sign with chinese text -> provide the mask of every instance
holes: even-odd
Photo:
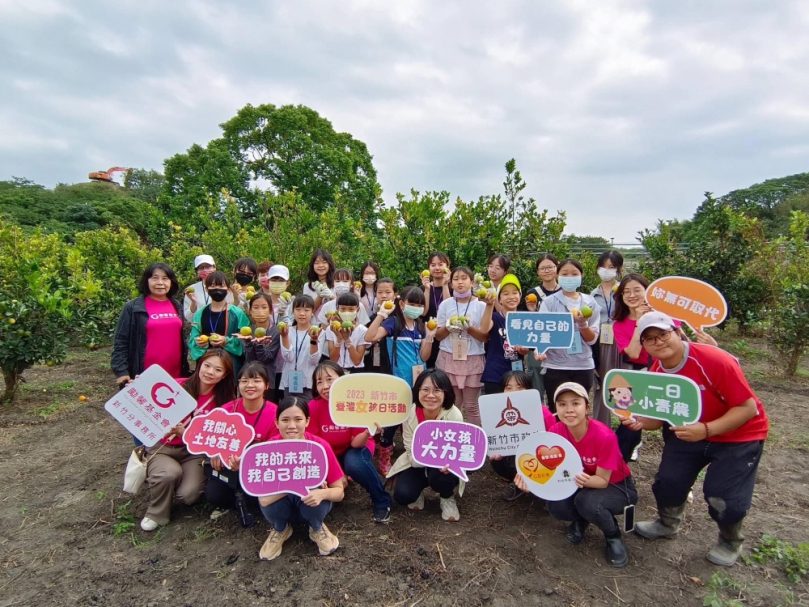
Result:
[[[127,430],[148,447],[154,446],[167,434],[169,430],[195,410],[197,405],[196,400],[190,395],[163,369],[158,365],[152,365],[137,378],[105,403],[105,410],[109,413]]]
[[[616,416],[625,419],[635,416],[640,416],[664,421],[676,426],[691,424],[699,421],[702,411],[701,391],[698,385],[689,378],[674,374],[624,370],[611,370],[606,375],[603,382],[603,402]]]
[[[541,354],[553,348],[567,349],[573,345],[574,337],[574,323],[571,312],[508,312],[506,316],[506,328],[508,343],[513,347],[520,346],[537,350]]]
[[[224,465],[230,469],[229,461],[231,456],[241,457],[247,447],[251,444],[255,437],[255,431],[253,427],[247,424],[242,414],[229,412],[219,407],[206,414],[194,417],[186,428],[182,438],[189,452],[198,455],[207,455],[210,459],[218,456]]]
[[[331,417],[335,425],[347,427],[368,428],[372,435],[376,433],[375,423],[382,427],[396,426],[407,419],[412,401],[411,388],[405,380],[389,375],[373,373],[353,373],[339,378],[332,384],[329,395],[329,405]]]
[[[514,392],[486,395],[479,398],[479,402],[482,427],[487,436],[487,445],[488,455],[498,455],[507,456],[515,454],[521,440],[534,432],[546,430],[542,408],[542,402],[538,390],[525,390]]]
[[[464,481],[468,481],[467,470],[476,470],[482,467],[485,462],[487,454],[486,435],[480,427],[469,423],[441,420],[426,420],[418,425],[414,434],[411,455],[415,462],[425,467],[440,468],[449,465],[449,471]]]
[[[646,296],[647,302],[656,310],[686,323],[693,329],[701,329],[718,325],[724,321],[727,315],[727,304],[722,294],[714,286],[699,280],[687,277],[671,276],[661,278],[651,283],[647,289]]]
[[[288,493],[303,497],[309,494],[310,489],[318,487],[326,480],[328,472],[328,461],[326,452],[323,446],[316,442],[307,440],[291,440],[275,440],[251,445],[245,452],[240,465],[240,480],[245,493],[258,497]]]
[[[522,476],[531,493],[545,500],[556,501],[566,499],[575,493],[578,488],[575,482],[575,477],[584,472],[580,456],[573,445],[564,438],[554,433],[546,432],[537,432],[527,437],[520,443],[516,456],[518,474]]]

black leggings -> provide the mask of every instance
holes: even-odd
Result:
[[[424,489],[428,486],[438,493],[442,499],[452,497],[455,488],[459,483],[459,479],[454,474],[441,472],[439,468],[423,468],[411,467],[397,474],[397,480],[393,495],[394,500],[401,505],[407,505],[416,501]]]

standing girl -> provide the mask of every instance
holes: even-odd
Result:
[[[277,329],[271,321],[273,307],[271,297],[262,292],[255,295],[248,303],[251,320],[252,335],[246,336],[236,335],[243,343],[246,362],[258,362],[265,366],[269,379],[269,390],[274,393],[276,385],[276,367],[280,346],[280,337]],[[272,396],[268,391],[267,397]]]
[[[481,330],[481,321],[486,308],[493,306],[494,296],[489,297],[485,304],[474,297],[471,291],[475,276],[469,268],[459,267],[452,272],[451,279],[454,295],[441,303],[438,309],[436,338],[441,342],[436,366],[448,375],[455,392],[455,402],[459,403],[469,422],[481,426],[478,400],[482,385],[480,379],[485,365],[483,340],[487,339],[487,334]],[[466,319],[463,324],[458,324],[458,319]]]
[[[303,294],[312,298],[315,304],[315,312],[319,311],[321,306],[326,302],[333,299],[334,295],[331,290],[334,286],[334,280],[335,264],[332,257],[329,252],[323,249],[317,249],[313,253],[310,259],[307,275],[308,281],[304,285],[303,290]]]
[[[622,513],[627,506],[637,504],[638,498],[631,472],[621,457],[615,435],[608,426],[588,417],[589,399],[588,391],[582,386],[573,382],[566,382],[555,389],[554,400],[559,421],[548,430],[561,436],[573,444],[581,458],[584,471],[574,479],[579,489],[571,497],[560,501],[548,501],[547,506],[551,516],[559,520],[572,521],[564,535],[569,543],[576,545],[582,543],[588,524],[594,524],[603,532],[606,540],[605,554],[609,565],[618,568],[626,567],[629,559],[615,516]],[[524,479],[519,474],[515,480],[520,489],[528,491]]]
[[[395,462],[386,478],[395,479],[393,498],[398,504],[403,505],[414,511],[422,511],[425,505],[424,489],[429,487],[439,494],[442,519],[449,522],[457,522],[460,517],[454,495],[457,486],[459,497],[463,495],[465,483],[449,471],[449,465],[442,468],[420,467],[412,461],[413,438],[418,425],[426,420],[464,421],[462,413],[454,404],[455,393],[447,375],[442,370],[434,369],[423,372],[416,381],[413,388],[414,404],[407,419],[403,424],[403,442],[405,450]]]
[[[451,298],[451,292],[449,276],[450,270],[450,259],[446,254],[439,252],[432,252],[428,258],[428,269],[429,273],[426,277],[422,272],[421,281],[427,304],[426,312],[424,316],[425,321],[437,317],[439,307],[444,300]],[[434,347],[430,358],[427,362],[427,368],[435,368],[439,349]]]
[[[324,522],[334,503],[342,501],[344,497],[345,476],[330,446],[325,440],[306,431],[310,423],[310,414],[307,402],[298,397],[287,397],[282,400],[277,409],[276,422],[279,432],[279,440],[310,440],[318,443],[325,449],[328,463],[328,471],[326,480],[321,487],[310,490],[307,496],[302,498],[292,494],[281,494],[258,498],[264,518],[271,524],[272,529],[259,554],[261,560],[272,560],[281,554],[283,544],[292,534],[291,523],[306,523],[309,528],[309,538],[318,545],[319,554],[325,556],[333,553],[339,546],[338,538],[329,531]]]
[[[623,265],[623,256],[617,251],[606,251],[599,256],[597,263],[597,273],[601,281],[591,294],[600,308],[599,327],[599,344],[594,350],[594,359],[598,377],[593,406],[593,418],[609,426],[610,422],[610,413],[603,403],[603,379],[609,370],[620,368],[620,354],[614,340],[613,323],[612,313],[615,309],[615,292],[621,273]]]
[[[393,375],[406,381],[411,387],[424,370],[432,352],[437,325],[431,329],[425,325],[422,319],[426,305],[424,293],[416,287],[408,287],[399,302],[391,311],[381,306],[365,337],[366,341],[373,344],[383,341]],[[399,426],[383,428],[379,441],[378,462],[380,473],[386,475],[390,470],[394,436]]]
[[[365,337],[367,329],[363,324],[359,324],[357,316],[361,307],[358,297],[353,293],[345,293],[338,296],[336,302],[339,319],[332,322],[341,324],[342,328],[337,329],[334,325],[325,330],[325,341],[330,360],[337,363],[343,369],[362,369],[364,365],[364,357],[367,344]]]
[[[529,311],[537,311],[544,300],[560,290],[557,280],[557,274],[558,260],[553,254],[544,254],[536,261],[536,271],[541,283],[536,287],[528,290],[525,294],[525,309]],[[537,360],[531,351],[525,358],[526,371],[531,375],[533,387],[538,390],[543,401],[545,400],[545,393],[541,362]]]
[[[374,523],[389,524],[391,500],[378,475],[372,461],[375,445],[373,437],[368,429],[350,428],[334,425],[329,408],[329,395],[332,384],[340,377],[344,376],[344,370],[330,360],[319,364],[315,371],[312,382],[314,399],[308,404],[313,422],[309,427],[311,433],[326,440],[341,463],[346,475],[365,489],[368,493],[372,502]]]
[[[293,300],[293,308],[294,326],[284,324],[278,328],[281,339],[281,351],[284,362],[281,383],[285,396],[295,395],[311,401],[312,389],[311,379],[314,369],[320,361],[320,347],[318,336],[322,334],[319,328],[311,326],[314,309],[314,302],[309,295],[300,295]]]
[[[380,277],[380,273],[379,266],[374,262],[370,261],[366,261],[362,266],[360,274],[362,278],[362,286],[357,294],[360,300],[361,305],[364,309],[368,317],[375,313],[377,305],[376,285]]]
[[[563,382],[574,382],[580,384],[588,391],[592,388],[594,372],[594,363],[591,349],[597,343],[599,332],[599,308],[592,296],[579,293],[577,289],[581,286],[582,276],[582,267],[579,261],[574,259],[566,259],[559,266],[558,280],[561,290],[545,299],[539,310],[543,312],[572,312],[574,317],[574,338],[572,346],[565,350],[559,349],[548,350],[546,354],[535,356],[537,360],[544,361],[543,365],[545,370],[544,381],[545,390],[550,397]],[[580,310],[584,306],[591,308],[593,314],[588,318],[584,317]],[[549,401],[549,408],[554,411],[555,403]]]
[[[232,400],[236,395],[231,357],[220,349],[213,349],[206,352],[198,362],[194,373],[189,379],[178,379],[186,392],[196,399],[197,407],[188,418],[174,426],[159,444],[147,449],[148,462],[146,480],[150,488],[150,501],[145,515],[141,522],[141,528],[145,531],[152,531],[169,522],[172,504],[176,501],[193,506],[205,490],[205,476],[201,465],[205,456],[190,455],[182,439],[186,424],[192,417],[206,413]]]
[[[330,322],[329,315],[337,311],[338,303],[338,299],[343,295],[352,294],[352,289],[356,289],[352,282],[354,280],[352,271],[346,268],[341,268],[334,271],[334,279],[333,298],[322,306],[316,315],[316,319],[323,329],[327,328]],[[359,323],[364,326],[370,321],[369,316],[364,307],[359,304],[359,295],[355,294],[357,301],[357,313],[356,317]],[[328,351],[324,351],[324,355],[328,356]]]
[[[208,347],[222,348],[233,357],[234,372],[238,374],[243,362],[243,349],[241,340],[233,335],[239,333],[241,328],[250,325],[250,321],[241,309],[226,302],[229,291],[230,284],[226,275],[220,271],[215,271],[206,277],[205,282],[206,290],[211,299],[211,303],[198,310],[195,314],[190,333],[188,344],[190,355],[193,360],[198,360],[206,351]]]
[[[265,395],[269,386],[269,377],[265,368],[261,363],[253,362],[246,365],[239,374],[238,386],[241,397],[222,406],[225,411],[241,414],[248,425],[254,428],[255,436],[251,444],[263,442],[276,432],[275,416],[276,405],[266,400]],[[245,528],[253,526],[256,522],[247,505],[257,506],[256,498],[244,494],[240,481],[238,472],[241,458],[230,454],[227,469],[218,455],[210,460],[210,468],[218,473],[209,478],[205,491],[205,497],[217,510],[210,517],[215,520],[222,516],[223,511],[235,507],[241,524]]]
[[[364,365],[367,372],[388,374],[392,374],[391,364],[388,351],[387,338],[377,338],[375,343],[368,339],[368,332],[366,332],[366,341],[373,343],[372,347],[366,349],[365,361]],[[389,278],[381,278],[376,285],[377,293],[377,307],[381,308],[386,302],[395,302],[397,298],[397,293],[395,284],[393,280]],[[371,316],[370,322],[368,325],[369,330],[378,316],[378,312],[375,311]]]
[[[491,255],[487,261],[487,274],[492,284],[492,288],[496,290],[498,289],[504,276],[508,274],[511,262],[508,256],[500,254],[494,254],[496,255]]]
[[[481,325],[481,330],[487,335],[485,340],[488,344],[484,369],[481,379],[484,385],[486,395],[502,392],[501,384],[503,376],[510,371],[523,371],[523,358],[528,352],[527,348],[518,347],[512,348],[507,340],[505,315],[510,311],[516,311],[521,299],[521,286],[516,276],[509,274],[502,278],[497,295],[502,311],[493,311],[491,306],[487,307]]]

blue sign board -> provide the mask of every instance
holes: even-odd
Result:
[[[537,350],[541,354],[550,349],[558,348],[565,349],[569,348],[573,345],[574,337],[574,323],[571,312],[508,312],[506,318],[506,327],[508,342],[512,347],[520,346]]]

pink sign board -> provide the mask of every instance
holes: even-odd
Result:
[[[313,440],[274,440],[253,445],[245,451],[240,467],[240,478],[242,487],[247,494],[257,497],[289,493],[303,497],[309,494],[310,490],[323,484],[327,477],[328,469],[327,455],[323,446]]]
[[[186,428],[183,436],[183,440],[189,452],[198,455],[206,455],[211,458],[218,456],[226,467],[230,468],[229,461],[231,456],[241,457],[246,449],[252,442],[255,436],[255,431],[253,427],[247,424],[242,414],[230,412],[217,408],[206,414],[194,417]]]
[[[469,423],[441,420],[426,420],[418,425],[414,434],[411,454],[414,461],[422,466],[436,468],[449,467],[449,471],[464,481],[468,481],[467,470],[476,470],[482,467],[486,460],[487,452],[487,442],[486,435],[480,427]]]

